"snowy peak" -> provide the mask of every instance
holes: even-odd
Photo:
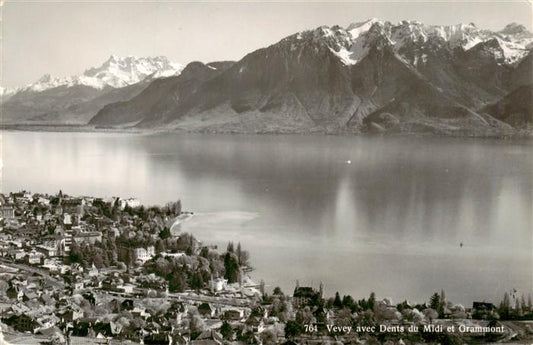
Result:
[[[39,79],[38,79],[37,83],[48,83],[52,82],[52,78],[50,74],[45,74]]]
[[[45,74],[34,83],[29,85],[22,90],[28,90],[36,92],[39,92],[58,87],[66,85],[71,86],[75,85],[79,83],[78,77],[72,77],[54,78],[49,74]]]
[[[2,102],[5,101],[18,91],[18,89],[13,88],[1,87],[0,85],[0,99]]]
[[[502,64],[515,64],[519,62],[524,57],[528,54],[528,49],[522,45],[516,42],[508,41],[499,37],[494,37],[486,40],[478,44],[470,49],[473,51],[478,51],[482,52],[486,56],[490,56],[496,61]]]
[[[420,22],[410,21],[402,21],[397,25],[391,27],[390,37],[395,47],[402,46],[407,43],[412,42],[425,43],[428,39],[429,34],[424,26]]]
[[[85,71],[84,76],[98,79],[109,86],[117,88],[137,83],[149,76],[156,77],[166,77],[179,74],[184,67],[179,64],[171,62],[165,57],[161,56],[150,58],[139,58],[131,56],[120,58],[113,55],[101,66],[96,68],[92,68]]]
[[[505,35],[521,35],[530,36],[532,35],[523,25],[515,23],[510,23],[512,24],[508,24],[505,28],[498,32]]]
[[[375,23],[382,24],[384,23],[375,18],[370,19],[363,22],[353,23],[348,26],[346,30],[354,40],[358,38],[361,34],[365,33],[370,30],[370,29]]]
[[[457,47],[461,47],[466,50],[483,41],[490,35],[490,32],[478,29],[473,23],[468,24],[461,24],[446,26],[427,26],[426,29],[429,35],[443,39],[446,42],[453,48]]]
[[[157,57],[139,58],[131,56],[125,57],[119,57],[112,55],[100,66],[86,70],[83,75],[59,78],[55,78],[47,74],[43,76],[36,82],[27,86],[24,90],[39,92],[58,87],[86,86],[97,89],[102,89],[107,87],[116,88],[120,88],[138,83],[148,77],[153,78],[158,78],[179,75],[183,69],[183,65],[169,61],[166,57],[159,56]]]

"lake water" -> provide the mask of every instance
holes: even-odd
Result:
[[[229,241],[239,242],[250,251],[256,280],[263,278],[270,288],[277,285],[290,294],[298,278],[300,285],[318,286],[321,280],[328,295],[338,291],[361,299],[373,291],[379,296],[423,302],[434,292],[444,289],[449,299],[470,305],[473,300],[499,302],[505,291],[516,289],[526,294],[533,291],[532,223],[533,159],[532,142],[527,140],[514,141],[421,137],[371,137],[163,134],[156,135],[88,133],[4,132],[2,136],[2,190],[6,192],[24,189],[34,192],[56,193],[60,189],[71,195],[138,197],[144,204],[161,204],[181,198],[185,210],[195,211],[195,216],[181,227],[205,242],[224,245]]]

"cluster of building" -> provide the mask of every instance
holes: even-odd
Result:
[[[22,336],[52,340],[58,344],[104,344],[108,343],[181,344],[221,344],[224,340],[219,330],[224,320],[229,322],[234,332],[255,332],[256,336],[263,330],[262,321],[254,327],[246,323],[261,295],[255,283],[246,277],[238,283],[230,284],[225,278],[211,277],[204,290],[169,293],[167,280],[153,274],[145,274],[142,266],[156,256],[175,259],[188,256],[183,252],[159,252],[151,245],[130,248],[135,266],[84,267],[78,263],[70,262],[70,255],[74,244],[96,245],[109,235],[118,236],[127,230],[133,233],[141,224],[137,217],[124,212],[120,214],[121,222],[93,211],[98,204],[117,205],[120,211],[141,206],[136,199],[101,199],[89,197],[71,197],[60,193],[56,195],[34,194],[24,191],[0,196],[0,274],[3,285],[0,296],[0,316],[4,339],[11,335],[20,340],[31,342]],[[197,256],[202,247],[198,241],[192,255]],[[161,219],[166,223],[172,219]]]
[[[297,286],[291,296],[286,296],[279,290],[272,295],[265,294],[264,284],[256,284],[245,274],[238,282],[232,283],[221,277],[211,277],[203,288],[181,292],[169,292],[169,279],[145,271],[144,265],[156,259],[177,260],[192,258],[199,259],[199,253],[206,247],[196,242],[193,253],[162,251],[151,245],[131,247],[134,265],[119,264],[99,266],[85,266],[69,260],[74,245],[97,245],[109,236],[118,236],[148,226],[135,215],[128,214],[125,210],[142,206],[137,200],[114,198],[107,200],[89,197],[70,197],[62,194],[48,195],[20,192],[0,196],[0,344],[28,344],[42,342],[73,345],[82,344],[203,344],[371,344],[371,335],[364,332],[348,332],[346,327],[378,322],[388,327],[407,327],[414,324],[487,324],[496,312],[496,307],[489,303],[475,303],[472,309],[448,303],[443,305],[444,320],[439,321],[430,307],[405,304],[400,308],[389,300],[377,301],[368,309],[338,301],[324,299],[322,286],[318,289]],[[121,211],[120,222],[95,210],[97,205],[112,205]],[[508,339],[518,332],[527,336],[528,330],[517,324],[507,328],[497,339]],[[408,345],[413,342],[406,336],[401,335],[389,340],[389,345]],[[172,219],[149,219],[149,221],[168,223]],[[472,320],[472,315],[481,315],[484,320]],[[332,327],[341,331],[331,332]]]
[[[68,256],[73,242],[80,243],[86,242],[91,244],[102,241],[102,232],[95,230],[95,225],[83,221],[85,207],[91,207],[95,198],[83,197],[76,198],[72,197],[55,196],[32,194],[28,192],[10,193],[8,196],[0,195],[0,207],[2,232],[0,234],[0,256],[13,258],[17,260],[26,257],[34,264],[47,258],[62,256]],[[53,226],[53,232],[49,230]]]

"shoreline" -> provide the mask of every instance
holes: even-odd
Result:
[[[306,130],[287,130],[271,131],[267,130],[261,131],[217,130],[202,129],[190,130],[179,128],[143,128],[102,126],[102,127],[79,124],[0,124],[0,131],[26,132],[75,133],[115,133],[147,135],[172,133],[179,134],[204,134],[227,135],[301,135],[305,136],[310,135],[337,136],[341,137],[350,136],[413,136],[436,137],[468,138],[509,140],[514,139],[529,139],[533,138],[533,131],[523,130],[516,130],[510,133],[504,133],[496,131],[492,132],[471,132],[467,130],[447,133],[419,132],[399,132],[395,131],[387,132],[364,132],[345,130],[334,131],[322,130],[314,130],[310,129]]]
[[[172,235],[172,229],[176,226],[178,226],[183,223],[191,219],[194,215],[194,213],[193,212],[183,211],[181,214],[176,217],[172,219],[172,223],[169,228],[169,230],[171,233]]]

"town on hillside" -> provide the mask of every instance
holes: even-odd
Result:
[[[143,206],[137,199],[82,197],[69,196],[60,191],[55,195],[21,192],[0,195],[0,344],[47,344],[51,345],[112,344],[174,345],[179,344],[325,344],[394,345],[439,344],[531,343],[533,339],[533,308],[530,294],[511,290],[506,292],[499,304],[476,300],[470,307],[452,303],[443,292],[435,293],[420,303],[405,302],[393,303],[389,298],[379,299],[371,292],[369,297],[357,299],[349,295],[324,296],[324,286],[300,286],[297,280],[294,291],[284,292],[278,287],[266,292],[264,280],[256,284],[250,277],[252,256],[237,243],[229,241],[226,249],[203,243],[190,234],[174,230],[176,225],[194,215],[183,211],[181,201],[170,202],[164,206]]]

